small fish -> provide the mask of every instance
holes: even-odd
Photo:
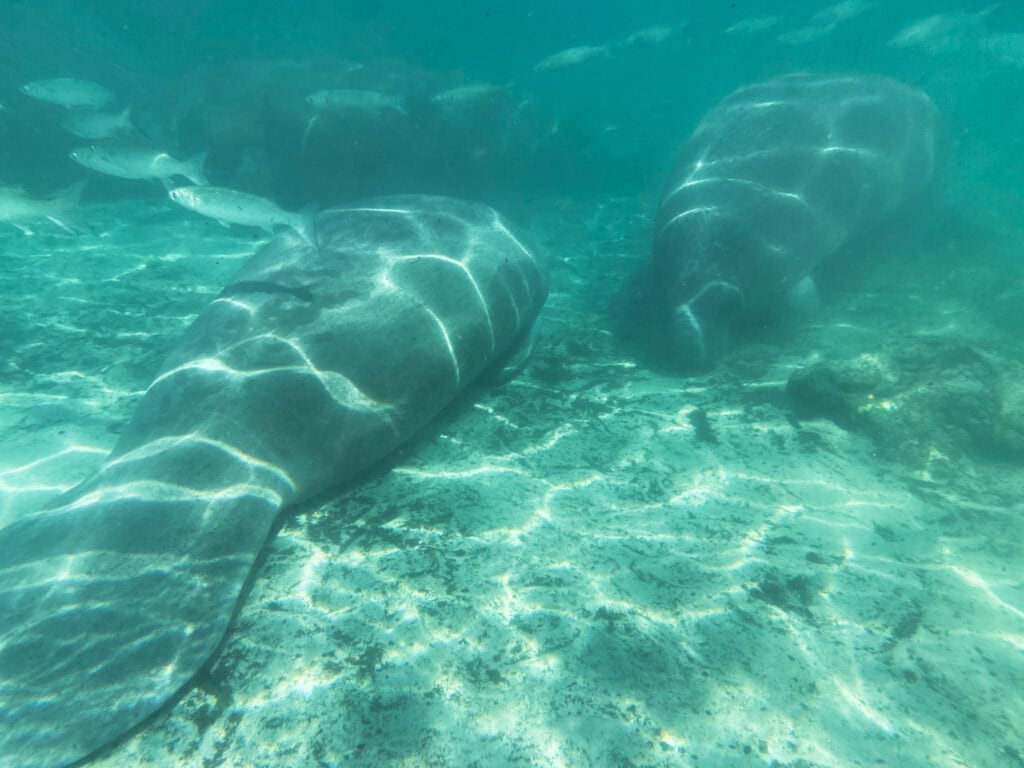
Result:
[[[986,28],[987,18],[997,6],[992,6],[977,13],[959,13],[937,14],[921,19],[905,27],[889,41],[889,46],[922,49],[932,54],[951,53],[977,45],[987,32]]]
[[[685,22],[674,27],[661,25],[648,27],[632,33],[618,43],[616,47],[627,47],[657,45],[665,41],[675,33],[685,27]]]
[[[61,122],[61,126],[70,133],[80,138],[97,140],[112,138],[126,134],[134,133],[136,129],[130,119],[130,108],[126,108],[120,112],[105,112],[89,110],[76,110],[69,113]]]
[[[505,87],[492,84],[474,84],[452,88],[434,95],[429,99],[434,103],[442,106],[455,107],[466,105],[488,100],[507,94],[509,90]]]
[[[826,26],[850,20],[859,16],[874,7],[876,3],[870,0],[841,0],[841,1],[820,10],[813,15],[811,20],[813,26]]]
[[[607,58],[610,53],[608,46],[578,46],[561,51],[546,57],[535,65],[534,70],[540,72],[555,70],[578,65],[596,58]]]
[[[71,78],[57,78],[47,80],[33,81],[21,86],[21,91],[32,98],[56,104],[66,108],[100,108],[112,103],[116,98],[110,90],[95,82]]]
[[[183,186],[168,191],[170,199],[182,206],[202,215],[216,220],[223,224],[235,224],[256,227],[270,234],[277,228],[284,227],[291,228],[307,241],[313,243],[313,215],[308,212],[290,212],[281,208],[275,203],[263,197],[227,188],[211,186]]]
[[[757,35],[768,31],[777,26],[782,20],[780,16],[758,16],[741,20],[731,25],[725,29],[725,33],[730,35],[751,36]]]
[[[195,184],[208,184],[203,169],[207,153],[203,152],[185,161],[179,160],[164,152],[147,147],[128,144],[97,144],[84,147],[77,148],[68,153],[71,159],[89,169],[112,176],[129,179],[157,179],[167,184],[171,178],[178,176],[186,177]]]
[[[779,42],[789,45],[803,45],[820,39],[830,34],[836,28],[837,22],[823,25],[813,25],[801,28],[780,34],[777,38]]]
[[[27,225],[32,221],[46,219],[68,232],[74,234],[80,233],[83,229],[73,222],[73,210],[78,204],[85,181],[80,181],[43,199],[29,197],[23,190],[13,187],[0,187],[0,220],[18,228],[26,235],[34,235],[33,230]]]
[[[397,96],[371,90],[349,89],[335,89],[314,92],[306,97],[307,102],[317,109],[324,110],[349,110],[380,111],[388,109],[394,110],[402,114],[407,114],[403,101]]]

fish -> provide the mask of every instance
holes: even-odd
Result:
[[[570,48],[545,57],[534,66],[534,71],[541,72],[555,70],[578,65],[596,58],[606,58],[611,54],[608,46],[588,46],[584,45]]]
[[[822,38],[832,33],[838,26],[859,16],[874,7],[876,3],[871,0],[842,0],[842,1],[826,7],[813,14],[810,25],[788,32],[779,35],[777,39],[784,44],[799,45],[809,43]]]
[[[318,91],[308,95],[305,100],[315,108],[321,110],[339,111],[346,110],[381,111],[389,109],[403,114],[407,114],[403,99],[393,94],[388,94],[372,90],[354,89],[335,89]]]
[[[131,120],[130,108],[126,108],[119,112],[108,112],[89,110],[77,110],[70,112],[61,122],[61,126],[70,133],[80,138],[97,140],[102,139],[114,138],[122,135],[134,133],[136,129]]]
[[[440,106],[453,107],[461,106],[491,99],[509,93],[506,87],[488,83],[482,83],[456,87],[443,91],[431,96],[430,101]]]
[[[94,144],[72,150],[68,155],[71,159],[87,168],[108,175],[129,179],[157,179],[167,184],[172,177],[181,176],[187,178],[195,184],[208,184],[203,169],[207,153],[202,152],[185,161],[179,160],[165,152],[144,146],[131,144]]]
[[[115,102],[115,94],[105,87],[93,81],[70,78],[58,78],[28,82],[19,89],[29,97],[39,100],[59,105],[66,108],[100,108]]]
[[[31,197],[18,187],[0,187],[0,220],[18,228],[27,236],[33,235],[34,231],[28,226],[30,222],[45,219],[71,234],[80,234],[83,228],[74,222],[74,209],[78,204],[85,181],[80,181],[43,199]]]
[[[850,20],[859,16],[874,7],[876,3],[871,0],[843,0],[820,10],[812,16],[812,25],[826,26]]]
[[[780,34],[777,38],[779,42],[789,45],[803,45],[825,37],[833,31],[838,24],[834,22],[829,24],[808,26]]]
[[[952,13],[936,14],[919,20],[905,27],[888,41],[890,46],[904,48],[919,48],[931,54],[951,53],[977,46],[987,33],[987,18],[997,6],[992,6],[977,13]]]
[[[660,44],[685,27],[685,22],[676,26],[658,25],[645,28],[632,33],[617,43],[616,47],[628,47],[654,45]]]
[[[725,29],[725,33],[730,35],[753,36],[766,32],[777,26],[783,19],[779,16],[758,16],[747,18],[734,23]]]
[[[228,188],[205,185],[176,187],[168,193],[171,200],[188,209],[207,217],[215,219],[223,224],[234,224],[256,227],[270,234],[277,228],[284,227],[291,228],[308,242],[313,243],[312,216],[306,212],[290,212],[283,209],[271,200],[252,194]]]

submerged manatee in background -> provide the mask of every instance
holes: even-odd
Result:
[[[39,768],[64,765],[100,749],[155,711],[207,661],[223,637],[244,582],[280,508],[339,486],[407,440],[488,367],[499,367],[528,334],[547,293],[546,278],[536,258],[492,208],[444,198],[414,196],[376,199],[321,213],[316,220],[316,245],[288,232],[259,251],[196,320],[147,392],[116,447],[100,471],[47,508],[0,531],[0,767]]]
[[[726,349],[731,333],[762,324],[777,312],[789,292],[821,262],[875,227],[890,222],[922,201],[931,184],[935,169],[937,110],[925,93],[881,76],[793,74],[742,88],[729,95],[706,115],[690,138],[664,190],[656,216],[651,264],[633,297],[652,307],[644,331],[661,362],[673,368],[698,368],[712,363]]]

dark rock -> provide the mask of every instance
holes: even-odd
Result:
[[[850,431],[859,432],[873,439],[881,455],[919,466],[936,457],[982,456],[1018,461],[1024,458],[1024,391],[1019,383],[1022,377],[1010,373],[1020,366],[984,353],[964,341],[953,337],[920,335],[892,340],[875,354],[864,354],[845,360],[833,360],[799,369],[790,376],[786,391],[797,419],[825,418]]]

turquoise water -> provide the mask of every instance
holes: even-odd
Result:
[[[96,142],[62,128],[70,110],[21,93],[24,83],[66,76],[102,83],[129,112],[132,128],[105,141],[161,149],[182,160],[206,151],[205,172],[214,185],[258,195],[290,212],[333,207],[378,194],[446,194],[496,207],[548,265],[550,287],[529,364],[507,383],[473,387],[369,472],[285,510],[261,550],[221,647],[156,713],[132,720],[130,702],[78,713],[84,730],[115,721],[117,733],[80,749],[39,711],[107,685],[76,673],[76,645],[63,645],[50,662],[80,689],[15,686],[18,592],[41,580],[54,594],[94,578],[56,555],[40,556],[29,573],[1,564],[0,709],[30,714],[0,722],[1,766],[67,765],[240,766],[1024,766],[1024,594],[1021,509],[1024,449],[1019,82],[1024,62],[1024,17],[1012,4],[820,3],[410,4],[194,2],[140,11],[137,3],[1,3],[0,202],[33,200],[35,214],[0,217],[3,312],[0,327],[0,558],[47,550],[46,540],[19,541],[17,525],[97,472],[188,328],[271,234],[253,226],[222,224],[171,203],[157,178],[124,179],[75,164],[67,152]],[[705,114],[737,87],[796,71],[885,74],[928,93],[941,125],[934,200],[819,267],[820,307],[736,342],[711,369],[668,374],[615,333],[622,289],[649,260],[657,201],[680,148]],[[337,87],[386,94],[391,106],[316,111],[305,97]],[[51,212],[48,195],[85,178],[81,200]],[[600,49],[561,66],[537,65],[577,45]],[[131,629],[119,619],[88,630],[116,642]],[[151,672],[128,663],[112,666],[144,687]],[[168,527],[165,555],[189,562]],[[131,574],[103,602],[130,598]],[[168,470],[187,489],[196,465]],[[171,595],[152,611],[174,623]],[[64,614],[51,617],[54,643],[65,633]],[[401,349],[402,339],[373,339],[383,349]],[[469,84],[487,89],[436,99]],[[296,460],[314,467],[316,450]],[[61,522],[44,527],[59,541]]]

